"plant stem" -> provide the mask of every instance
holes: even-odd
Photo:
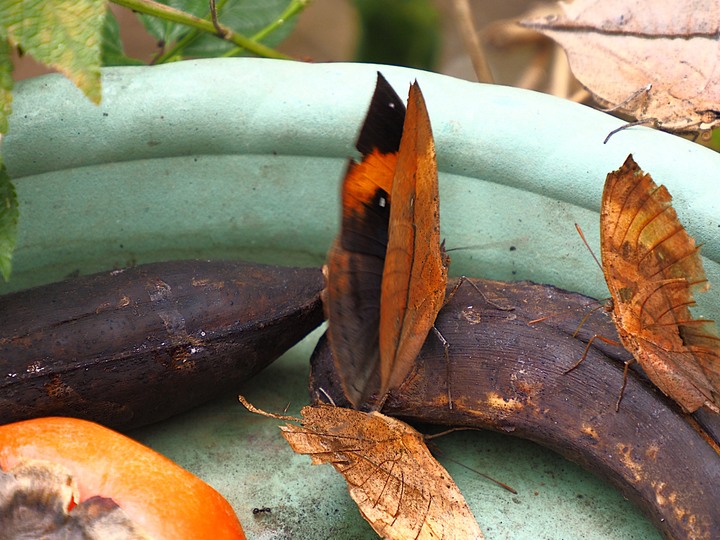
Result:
[[[462,38],[471,60],[478,82],[487,83],[493,83],[494,79],[490,70],[484,50],[478,37],[478,33],[473,22],[472,11],[469,0],[454,0],[453,4],[456,24],[457,24]]]
[[[254,35],[250,39],[254,42],[259,42],[282,25],[286,23],[286,21],[300,13],[310,2],[310,0],[293,0],[284,11],[276,20]],[[241,45],[222,54],[221,57],[228,57],[235,56],[247,49]]]
[[[151,0],[110,0],[115,4],[125,7],[134,11],[157,17],[161,19],[181,24],[207,32],[214,35],[218,35],[217,30],[212,22]],[[226,35],[220,37],[259,56],[280,59],[290,59],[290,57],[260,43],[254,41],[228,28],[221,26]]]
[[[188,32],[169,49],[156,58],[153,62],[153,64],[162,64],[171,60],[178,54],[182,52],[182,50],[193,42],[203,33],[195,27]],[[221,10],[227,2],[227,0],[219,0],[217,7],[217,11]],[[205,19],[206,19],[212,15],[209,11]]]

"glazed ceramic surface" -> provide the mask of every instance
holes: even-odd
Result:
[[[720,320],[720,156],[688,141],[642,127],[622,131],[603,144],[604,137],[621,122],[589,108],[534,92],[467,82],[435,74],[395,67],[351,64],[309,64],[253,59],[220,59],[151,67],[106,69],[103,73],[103,103],[95,107],[60,75],[25,81],[16,88],[9,134],[3,141],[2,154],[19,193],[21,217],[12,281],[1,286],[2,293],[85,273],[145,262],[184,258],[238,258],[289,265],[320,265],[337,228],[339,183],[374,87],[376,70],[381,70],[402,97],[416,78],[423,89],[433,126],[440,170],[441,230],[452,257],[451,274],[507,280],[529,279],[600,297],[608,296],[603,276],[574,229],[577,222],[598,253],[599,207],[605,173],[620,167],[628,153],[671,192],[681,221],[702,246],[706,271],[714,289],[700,298],[702,315]],[[343,479],[327,466],[310,467],[308,458],[294,455],[280,436],[276,421],[249,414],[231,395],[191,412],[133,434],[210,482],[231,501],[251,538],[374,538],[349,497]],[[608,485],[555,454],[525,441],[497,433],[457,433],[437,441],[442,461],[459,484],[488,539],[545,538],[623,539],[659,537],[647,520]],[[237,391],[268,411],[297,413],[307,401],[308,361],[317,333]],[[519,490],[517,496],[502,490],[461,465],[487,473]],[[263,507],[273,511],[253,514],[252,509]]]

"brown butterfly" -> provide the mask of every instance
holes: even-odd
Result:
[[[695,304],[693,293],[709,289],[699,252],[699,247],[679,222],[671,203],[672,198],[664,186],[657,186],[650,176],[641,170],[630,155],[620,169],[608,174],[603,192],[601,212],[601,250],[603,271],[612,297],[612,316],[623,344],[633,355],[653,383],[687,412],[692,412],[704,405],[718,413],[720,405],[720,341],[713,321],[693,318],[688,307]]]
[[[361,163],[350,162],[342,186],[342,215],[341,232],[329,252],[325,269],[327,282],[323,297],[328,323],[328,336],[335,363],[346,395],[354,407],[372,410],[380,408],[388,391],[399,386],[408,374],[443,304],[447,280],[448,261],[440,243],[438,179],[434,145],[428,113],[418,83],[410,87],[407,113],[402,102],[384,77],[378,73],[377,85],[356,146],[363,156]]]

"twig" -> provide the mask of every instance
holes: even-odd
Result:
[[[479,82],[488,83],[493,83],[494,79],[490,70],[473,21],[471,9],[468,0],[454,0],[453,3],[455,14],[455,19],[478,80]]]
[[[239,402],[250,412],[271,418],[279,420],[289,421],[298,423],[302,423],[301,419],[291,416],[276,414],[265,411],[256,407],[250,403],[241,394],[238,397]]]
[[[524,71],[521,77],[515,82],[514,86],[527,89],[538,89],[545,75],[548,63],[549,64],[552,52],[552,45],[548,42],[542,41],[538,43],[537,48],[533,56],[530,64]]]
[[[214,0],[209,0],[211,18],[213,25],[217,31],[217,34],[225,39],[226,31],[220,24],[218,18],[217,12],[216,1]]]
[[[570,67],[565,54],[561,47],[555,45],[553,57],[553,66],[548,93],[563,98],[567,98],[569,94],[569,90],[571,79]]]
[[[218,30],[211,21],[205,20],[177,9],[159,3],[152,0],[110,0],[114,3],[140,13],[155,16],[161,19],[181,24],[207,32],[214,35],[218,35]],[[224,34],[218,36],[259,56],[280,59],[291,59],[290,57],[265,45],[256,42],[222,25],[219,25]]]
[[[204,33],[196,28],[192,28],[169,49],[165,51],[154,59],[150,64],[162,64],[172,59],[200,37]],[[213,0],[216,12],[220,11],[229,0],[221,0],[217,3]],[[209,12],[207,16],[211,16],[211,12]]]

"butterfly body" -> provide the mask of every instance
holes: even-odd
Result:
[[[692,412],[704,405],[717,412],[720,405],[720,342],[713,321],[693,318],[689,307],[695,304],[693,293],[709,289],[698,247],[679,222],[671,203],[671,197],[665,186],[657,186],[649,175],[644,174],[630,156],[621,169],[609,174],[604,188],[601,215],[601,249],[603,269],[612,299],[612,315],[623,345],[630,351],[654,384],[675,401],[687,412]]]

